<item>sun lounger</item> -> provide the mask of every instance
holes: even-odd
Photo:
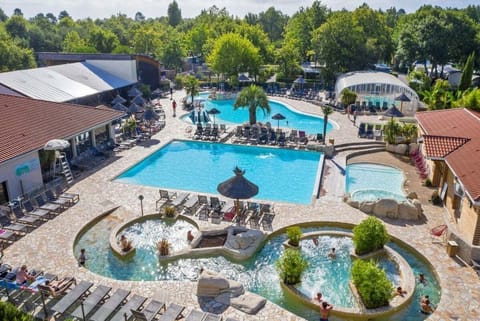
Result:
[[[12,242],[16,240],[18,236],[18,235],[11,231],[10,231],[3,229],[0,228],[0,240],[4,242]]]
[[[34,226],[38,226],[41,224],[42,220],[38,217],[25,215],[23,211],[19,206],[16,206],[12,208],[12,212],[15,217],[16,221],[22,223],[22,224],[26,224]]]
[[[51,308],[57,314],[62,315],[82,298],[89,290],[93,285],[93,283],[85,281],[82,281],[76,286],[59,301]]]
[[[43,219],[47,219],[51,217],[52,215],[52,213],[50,211],[34,207],[30,200],[26,200],[22,202],[22,204],[28,215],[37,216]]]
[[[120,305],[124,302],[126,298],[130,293],[130,291],[123,289],[117,289],[113,295],[97,310],[93,316],[88,319],[94,321],[102,321],[107,320]]]
[[[188,193],[179,193],[175,198],[170,200],[170,205],[175,206],[173,207],[177,207],[181,205],[182,205],[189,195]]]
[[[174,321],[178,319],[182,314],[185,308],[186,307],[173,303],[171,303],[162,315],[158,320],[159,321]]]
[[[78,202],[80,198],[79,194],[74,193],[70,193],[64,192],[63,191],[60,186],[61,185],[55,185],[55,192],[58,197],[66,198],[71,200],[73,203]]]
[[[66,292],[73,284],[77,284],[75,278],[71,277],[67,277],[63,279],[63,281],[62,285],[59,289],[54,292],[51,291],[50,287],[49,287],[45,285],[45,281],[47,280],[51,281],[56,279],[56,276],[51,275],[45,275],[44,277],[45,279],[43,283],[37,285],[38,290],[40,293],[44,298],[49,297],[59,297],[64,296]]]
[[[224,321],[239,321],[237,320],[232,318],[228,318]]]
[[[71,315],[82,319],[83,315],[87,317],[99,303],[103,301],[107,298],[110,291],[111,291],[111,287],[109,287],[102,285],[98,285],[96,289],[85,299],[81,305],[76,308]],[[82,306],[83,304],[83,312],[82,310]]]
[[[206,313],[198,310],[192,310],[187,316],[184,321],[204,321],[202,320],[206,317]]]
[[[147,299],[144,297],[138,295],[134,295],[133,297],[128,300],[126,304],[121,307],[114,315],[110,320],[111,321],[124,321],[125,319],[129,320],[130,319],[132,315],[131,310],[139,310],[140,308],[144,303]]]
[[[72,204],[71,200],[67,198],[64,198],[58,197],[54,194],[52,190],[48,189],[45,192],[46,200],[47,198],[48,202],[59,205],[65,208],[71,206]]]
[[[472,263],[472,267],[477,270],[480,270],[480,262],[478,261],[476,261],[472,259],[471,262]]]
[[[145,308],[140,311],[132,309],[131,312],[135,319],[141,321],[150,321],[154,319],[160,312],[165,306],[165,303],[160,301],[152,300]]]
[[[205,321],[221,321],[222,317],[221,315],[211,314],[213,313],[207,313],[206,317],[202,320]]]
[[[22,224],[17,223],[13,223],[10,219],[10,218],[4,215],[0,215],[0,224],[2,227],[2,229],[13,231],[13,232],[23,234],[27,233],[33,227]]]
[[[58,213],[61,212],[62,208],[62,206],[57,204],[49,203],[46,202],[42,195],[37,195],[35,198],[35,200],[39,208],[47,210]]]

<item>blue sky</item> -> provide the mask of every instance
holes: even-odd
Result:
[[[9,17],[15,8],[20,8],[26,17],[31,17],[40,12],[46,13],[50,12],[57,16],[61,10],[65,10],[75,19],[88,17],[95,18],[104,18],[120,12],[132,17],[139,11],[148,17],[166,16],[168,5],[172,0],[75,0],[0,0],[0,6]],[[311,5],[312,1],[302,0],[227,0],[219,1],[177,0],[183,17],[193,17],[198,15],[201,10],[215,5],[220,8],[226,7],[230,14],[242,17],[249,12],[257,13],[265,10],[272,6],[289,15],[297,11],[299,7]],[[324,0],[321,2],[335,11],[344,8],[351,10],[365,2],[375,9],[381,8],[386,9],[394,6],[398,9],[402,8],[409,12],[415,11],[419,6],[426,4],[439,5],[443,7],[450,7],[463,8],[469,5],[480,5],[480,0],[429,0],[425,1],[411,0]]]

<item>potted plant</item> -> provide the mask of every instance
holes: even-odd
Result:
[[[384,225],[378,218],[374,217],[369,217],[364,220],[353,229],[353,239],[355,254],[359,255],[363,255],[382,249],[389,240],[389,236]]]
[[[292,246],[297,247],[299,246],[299,241],[302,234],[301,228],[297,226],[294,226],[287,228],[286,232],[288,237],[288,244]]]
[[[157,249],[158,251],[160,256],[168,256],[169,254],[170,245],[167,239],[163,239],[157,243]]]
[[[176,212],[176,208],[173,206],[166,206],[164,212],[165,212],[165,216],[169,218],[171,218],[175,217]]]
[[[286,284],[295,284],[300,282],[302,274],[308,267],[308,263],[299,251],[292,249],[288,248],[276,263],[276,267],[280,275],[280,279]]]

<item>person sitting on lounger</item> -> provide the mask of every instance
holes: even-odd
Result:
[[[128,240],[125,235],[122,235],[120,238],[120,244],[122,248],[122,251],[126,252],[130,251],[132,247],[131,243],[132,242]]]
[[[35,277],[32,274],[28,273],[27,267],[26,265],[22,265],[20,269],[16,274],[16,283],[20,285],[26,284],[27,282],[31,282],[35,281]]]

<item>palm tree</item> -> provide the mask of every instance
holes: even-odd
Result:
[[[328,121],[328,116],[333,113],[333,109],[329,106],[325,106],[327,105],[321,107],[322,109],[323,114],[324,118],[323,135],[323,144],[325,144],[327,127]]]
[[[257,108],[261,108],[264,113],[269,113],[271,111],[267,96],[263,89],[260,87],[252,84],[248,87],[245,87],[239,94],[234,104],[234,110],[237,110],[239,108],[249,108],[249,121],[252,125],[256,123],[256,112]]]
[[[193,76],[189,76],[191,75],[185,77],[185,88],[187,95],[190,95],[191,97],[191,102],[193,108],[194,100],[194,96],[196,96],[199,92],[199,81]]]

